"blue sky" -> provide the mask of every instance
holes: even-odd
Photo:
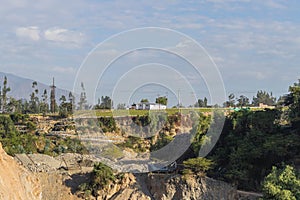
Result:
[[[0,12],[1,31],[0,36],[1,41],[0,46],[0,71],[7,72],[39,81],[45,83],[50,83],[54,75],[60,88],[72,89],[77,71],[88,53],[98,44],[114,34],[134,28],[149,27],[160,27],[172,29],[179,31],[193,38],[205,48],[218,67],[224,82],[226,93],[244,94],[251,98],[258,89],[272,91],[276,95],[287,93],[288,86],[300,78],[299,68],[300,36],[300,2],[295,0],[271,0],[261,1],[240,0],[166,1],[94,1],[75,0],[69,1],[47,0],[40,1],[26,0],[3,0]],[[201,98],[206,93],[198,94]]]

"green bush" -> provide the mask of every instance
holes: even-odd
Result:
[[[159,135],[159,137],[155,143],[156,144],[151,145],[150,150],[150,151],[154,151],[158,150],[167,145],[174,139],[172,136],[167,135],[163,132],[160,132]]]
[[[123,143],[118,144],[117,146],[121,147],[126,148],[126,147],[132,149],[136,152],[145,152],[147,150],[144,144],[144,140],[141,138],[133,136],[128,136],[125,140],[125,142]]]
[[[116,177],[112,169],[106,165],[102,163],[95,163],[94,166],[91,176],[90,182],[79,185],[78,189],[76,189],[80,192],[84,192],[83,193],[84,198],[88,198],[90,195],[91,194],[96,197],[98,196],[97,192],[102,189],[106,186],[111,182],[116,180]]]
[[[200,172],[204,173],[210,169],[211,169],[214,164],[214,162],[208,159],[200,157],[196,157],[198,158],[192,158],[187,160],[183,162],[185,169],[189,170],[195,173],[199,173]]]
[[[300,199],[300,178],[295,174],[295,170],[291,166],[287,165],[284,169],[277,169],[277,167],[273,166],[271,173],[268,175],[266,177],[263,184],[263,199],[268,200],[296,200]]]
[[[99,119],[98,117],[98,122],[100,127],[104,133],[107,132],[117,132],[118,130],[115,120],[113,117],[100,117]]]

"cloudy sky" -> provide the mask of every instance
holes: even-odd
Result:
[[[272,91],[276,96],[287,93],[288,86],[300,78],[299,68],[300,58],[300,17],[299,13],[300,2],[296,0],[267,0],[263,1],[253,0],[239,0],[167,1],[120,1],[75,0],[69,1],[47,0],[40,1],[32,0],[3,0],[0,9],[1,32],[0,55],[0,71],[11,73],[36,80],[47,84],[51,83],[51,77],[55,76],[58,88],[72,89],[77,72],[90,51],[98,44],[113,35],[133,28],[152,27],[159,27],[171,29],[181,32],[192,38],[202,45],[218,67],[224,83],[226,93],[245,94],[251,98],[258,89]],[[111,48],[108,52],[115,50]]]

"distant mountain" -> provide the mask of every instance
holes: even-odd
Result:
[[[29,100],[31,94],[33,90],[32,88],[32,84],[34,80],[14,75],[13,74],[0,72],[0,85],[2,86],[3,84],[4,76],[6,76],[8,81],[8,85],[11,89],[11,90],[8,94],[9,97],[13,97],[17,99],[21,99],[21,98]],[[45,88],[47,91],[48,97],[50,100],[50,86],[40,82],[37,82],[37,87],[39,91],[39,96],[40,98],[43,93]],[[59,102],[59,98],[63,95],[65,95],[67,99],[70,91],[58,88],[56,88],[56,101]]]

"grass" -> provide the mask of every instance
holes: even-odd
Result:
[[[146,110],[132,110],[134,109],[126,110],[100,110],[94,110],[80,111],[76,111],[76,115],[77,114],[81,116],[88,116],[107,117],[126,116],[142,116],[146,115],[150,113],[159,112],[165,112],[169,115],[173,115],[179,113],[179,112],[183,114],[188,114],[193,111],[194,112],[205,113],[209,113],[213,111],[214,110],[229,110],[229,108],[179,108],[181,109],[175,108],[169,108],[165,110],[150,110],[152,111]],[[264,109],[259,109],[262,110]]]
[[[102,153],[100,154],[103,156],[110,159],[112,158],[113,159],[118,159],[122,157],[123,157],[123,153],[121,149],[120,149],[116,146],[112,144],[108,144],[110,145],[106,145],[108,146],[104,148]]]
[[[165,112],[169,115],[173,115],[179,112],[183,114],[187,114],[191,111],[202,112],[210,112],[215,108],[179,108],[181,109],[175,108],[168,108],[170,109],[162,110],[150,110],[152,111],[146,110],[132,110],[134,109],[126,110],[101,110],[94,110],[80,111],[76,111],[76,115],[81,116],[92,116],[103,117],[122,116],[141,116],[146,115],[152,112]]]
[[[75,111],[75,115],[82,116],[89,116],[106,117],[127,116],[143,116],[148,114],[151,112],[165,112],[169,115],[173,115],[177,113],[187,114],[191,112],[191,111],[203,113],[211,112],[214,110],[230,110],[230,108],[179,108],[181,109],[175,108],[169,108],[165,110],[150,110],[152,111],[146,110],[136,110],[132,109],[126,110],[111,110],[107,109],[89,110],[85,110]],[[250,107],[250,110],[253,111],[264,110],[264,108]]]

